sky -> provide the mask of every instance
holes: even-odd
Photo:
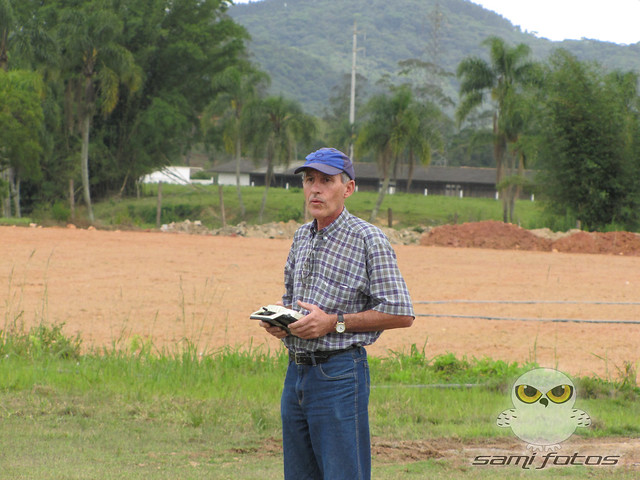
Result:
[[[593,39],[621,44],[631,44],[640,42],[640,0],[472,0],[473,2],[499,14],[524,31],[555,41],[570,39],[579,40],[583,38]],[[247,3],[252,0],[234,0],[234,3]]]
[[[556,41],[586,38],[622,44],[632,44],[640,41],[640,0],[472,0],[473,2],[501,15],[515,25],[519,25],[522,31],[527,31],[541,37]]]

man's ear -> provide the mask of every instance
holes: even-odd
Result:
[[[354,193],[355,189],[355,181],[353,180],[348,180],[350,181],[346,184],[346,188],[344,196],[345,199],[352,195]]]

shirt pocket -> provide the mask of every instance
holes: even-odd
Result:
[[[342,313],[354,311],[354,307],[358,307],[362,303],[363,297],[361,290],[360,284],[356,282],[347,283],[323,278],[319,283],[321,294],[326,303],[326,311]]]

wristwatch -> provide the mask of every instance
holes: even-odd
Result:
[[[344,318],[343,314],[338,314],[337,317],[337,322],[335,328],[335,329],[337,333],[344,333],[346,329],[345,321]]]

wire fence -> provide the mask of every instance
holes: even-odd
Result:
[[[576,304],[599,305],[640,305],[640,302],[619,302],[597,301],[567,301],[545,300],[518,300],[514,301],[510,300],[466,300],[458,299],[456,300],[419,301],[413,302],[415,304],[447,304],[451,303],[468,304]]]
[[[531,322],[568,323],[609,324],[619,324],[640,325],[640,321],[632,320],[608,319],[589,319],[567,318],[547,318],[513,317],[495,316],[475,314],[470,315],[456,314],[428,313],[416,313],[416,317],[454,318],[463,319],[473,319],[507,321]],[[524,305],[547,304],[570,305],[595,305],[640,306],[640,302],[587,301],[535,300],[482,300],[455,299],[451,300],[415,301],[414,305],[469,304],[503,304]]]

